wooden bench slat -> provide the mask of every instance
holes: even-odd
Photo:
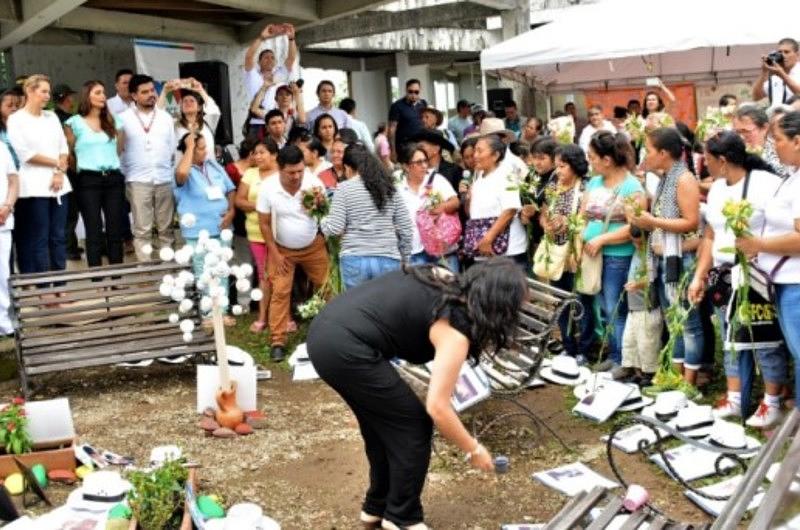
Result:
[[[158,292],[149,291],[125,300],[104,301],[96,303],[80,304],[73,304],[63,307],[40,309],[31,309],[17,313],[18,318],[26,323],[31,323],[35,325],[38,319],[48,317],[55,315],[74,315],[87,314],[86,317],[92,318],[88,314],[120,307],[143,306],[168,302],[172,305],[176,303],[169,298],[163,297]]]
[[[163,322],[166,317],[163,312],[148,314],[141,315],[137,314],[106,320],[100,322],[80,324],[80,331],[87,331],[105,329],[109,329],[113,327],[133,325],[135,324],[144,325],[155,322]],[[66,326],[46,326],[39,328],[18,329],[18,340],[23,343],[29,340],[48,337],[55,337],[74,334],[77,326],[68,325]]]
[[[185,355],[194,356],[200,354],[210,353],[214,351],[213,343],[206,345],[199,345],[180,350],[176,349],[170,350],[160,350],[154,357],[153,352],[143,352],[131,353],[123,355],[111,354],[102,358],[93,358],[76,361],[70,361],[45,365],[36,367],[31,367],[27,370],[28,374],[37,375],[80,368],[85,368],[117,364],[123,362],[130,362],[151,359],[158,357],[168,357],[178,355]]]
[[[648,517],[648,512],[643,510],[639,510],[631,514],[619,530],[636,530],[641,524],[645,522]]]
[[[123,289],[127,287],[143,284],[152,285],[155,290],[165,274],[180,272],[179,268],[171,271],[153,271],[147,274],[130,275],[126,277],[117,278],[98,281],[78,281],[58,287],[43,288],[15,287],[11,291],[16,300],[20,303],[24,300],[39,299],[42,295],[47,295],[76,293],[80,292],[114,288]]]
[[[143,285],[139,281],[125,288],[114,290],[99,288],[97,290],[89,289],[82,291],[74,291],[58,298],[57,300],[42,300],[41,297],[33,297],[20,300],[17,304],[17,311],[20,315],[26,310],[30,308],[45,307],[55,301],[61,304],[67,304],[77,302],[84,302],[94,300],[105,300],[137,295],[158,293],[158,284],[154,282]]]
[[[606,527],[618,514],[623,505],[623,499],[618,496],[613,496],[610,500],[599,516],[588,526],[586,530],[601,530],[606,528]]]
[[[574,529],[599,502],[608,494],[606,489],[598,486],[589,491],[584,498],[573,507],[565,516],[565,517],[554,526],[552,530],[569,530]]]
[[[12,275],[10,279],[12,287],[33,286],[57,282],[73,282],[81,280],[90,280],[94,278],[104,278],[110,276],[128,276],[143,272],[148,273],[155,271],[161,271],[166,272],[176,270],[187,269],[188,266],[181,266],[174,262],[162,263],[144,262],[146,263],[129,263],[118,265],[97,267],[76,271],[63,271]]]
[[[545,525],[544,530],[554,530],[559,523],[564,520],[571,511],[581,502],[585,499],[588,494],[586,491],[581,491],[570,499],[554,517]]]
[[[658,514],[653,521],[649,522],[648,530],[666,530],[667,526],[668,526],[669,522],[664,516]]]
[[[26,350],[27,356],[73,350],[80,350],[96,346],[110,346],[117,343],[133,340],[139,338],[144,339],[162,336],[171,337],[180,332],[177,326],[168,322],[155,327],[121,330],[115,328],[107,333],[95,332],[91,338],[76,335],[63,338],[58,344],[41,343],[37,346],[27,345]]]
[[[116,343],[112,349],[104,345],[63,352],[58,352],[28,356],[25,363],[31,367],[68,361],[96,358],[104,358],[110,355],[121,355],[139,352],[157,352],[191,345],[197,343],[201,345],[212,342],[212,338],[201,332],[195,334],[193,342],[187,345],[178,333],[169,338],[163,337],[156,337],[145,340],[138,340]]]
[[[83,326],[76,328],[57,328],[66,332],[60,334],[30,337],[21,340],[22,345],[28,350],[33,351],[39,347],[51,347],[66,343],[134,334],[150,330],[156,331],[169,328],[174,330],[178,329],[176,325],[169,323],[163,315],[158,315],[144,321],[136,320],[110,326],[106,324],[91,330],[86,330]],[[201,326],[201,319],[189,316],[188,319],[193,321],[197,328]]]
[[[79,313],[70,315],[46,317],[34,320],[20,321],[20,327],[23,328],[39,327],[86,321],[94,321],[102,318],[104,321],[113,318],[124,316],[138,315],[161,312],[174,311],[176,304],[171,300],[161,298],[159,302],[148,305],[139,304],[133,307],[129,305],[109,309],[103,312],[97,312],[94,314],[89,314]]]

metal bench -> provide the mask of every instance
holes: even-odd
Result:
[[[30,395],[30,377],[69,370],[180,355],[195,356],[211,356],[214,351],[213,337],[202,330],[200,313],[196,302],[190,312],[180,316],[196,322],[192,343],[186,344],[176,325],[167,321],[168,312],[177,312],[178,303],[161,295],[158,288],[163,276],[177,273],[186,268],[174,263],[146,262],[91,268],[80,271],[66,271],[15,275],[10,278],[10,289],[20,383],[25,395]],[[198,294],[193,288],[186,288],[187,296],[197,302]]]

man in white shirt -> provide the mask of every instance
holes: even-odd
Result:
[[[134,106],[129,90],[129,84],[130,80],[133,75],[133,71],[129,69],[121,69],[116,73],[115,80],[115,87],[116,95],[107,100],[107,105],[112,114],[117,115]]]
[[[458,144],[460,145],[464,138],[464,130],[472,124],[471,111],[471,107],[468,101],[464,100],[459,100],[456,106],[457,114],[449,119],[447,128],[452,132]]]
[[[153,79],[145,75],[134,75],[130,81],[130,89],[135,105],[118,116],[124,133],[124,148],[121,159],[121,168],[126,177],[128,197],[133,218],[134,247],[138,260],[145,261],[152,259],[149,253],[144,252],[143,247],[152,243],[152,232],[154,225],[157,229],[159,248],[172,247],[174,240],[172,226],[174,211],[173,187],[174,175],[173,155],[177,144],[172,117],[156,106],[157,96]]]
[[[356,133],[359,139],[367,148],[370,153],[375,154],[375,150],[371,132],[365,122],[364,122],[355,118],[356,106],[356,102],[351,98],[343,98],[339,104],[339,109],[347,113],[349,118],[350,126]]]
[[[328,80],[323,80],[318,83],[316,91],[319,103],[316,107],[307,112],[307,121],[309,130],[313,130],[316,119],[323,114],[328,114],[333,117],[337,125],[338,129],[347,128],[352,128],[348,114],[342,110],[334,106],[333,102],[335,94],[335,87],[332,81]]]
[[[283,360],[290,314],[290,299],[295,267],[300,266],[317,290],[327,281],[328,255],[324,239],[319,233],[318,223],[303,206],[303,197],[306,191],[314,190],[324,196],[324,185],[319,179],[306,172],[303,153],[297,145],[288,145],[278,152],[279,178],[268,178],[260,187],[256,204],[260,226],[268,251],[267,268],[272,287],[269,311],[269,326],[271,337],[271,359],[276,362]]]
[[[765,97],[769,97],[769,104],[771,108],[784,103],[792,96],[800,93],[800,68],[798,62],[800,46],[794,38],[785,38],[779,41],[777,52],[782,56],[782,60],[778,61],[773,57],[767,56],[762,57],[761,74],[753,85],[753,99],[757,101]]]
[[[581,148],[587,153],[592,136],[597,132],[601,130],[605,130],[610,132],[616,134],[617,130],[614,124],[604,118],[601,105],[592,105],[588,111],[588,118],[589,122],[582,130],[578,143]]]
[[[276,106],[276,89],[292,80],[294,65],[297,59],[297,47],[295,41],[295,29],[293,24],[286,24],[269,24],[264,28],[259,36],[250,45],[245,53],[244,76],[245,86],[248,98],[248,107],[252,104],[252,100],[264,85],[268,83],[269,87],[265,92],[260,106],[267,112]],[[285,34],[288,40],[288,52],[283,64],[278,64],[273,49],[265,48],[259,54],[256,62],[256,53],[267,39],[275,38]],[[258,131],[264,124],[263,118],[253,117],[249,125]]]

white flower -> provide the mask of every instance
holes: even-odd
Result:
[[[252,290],[250,294],[250,298],[254,301],[260,301],[263,297],[263,292],[259,289],[257,288]]]
[[[213,303],[212,299],[208,296],[203,296],[200,301],[200,308],[203,313],[207,313],[208,312],[212,309],[213,305]]]
[[[195,326],[194,322],[189,319],[185,319],[180,322],[180,330],[184,333],[190,333],[194,330]]]
[[[186,332],[188,333],[183,333],[183,341],[187,343],[188,343],[192,342],[193,338],[193,336],[191,332]]]
[[[173,286],[173,288],[176,289],[184,290],[186,286],[186,282],[184,278],[180,277],[177,277]]]
[[[178,314],[176,313],[170,313],[168,317],[168,321],[172,324],[176,324],[179,322],[180,318]]]
[[[241,272],[240,266],[235,264],[230,267],[230,274],[236,277],[237,279],[240,278]]]
[[[250,290],[252,286],[250,281],[246,278],[241,278],[236,281],[236,288],[239,293],[244,293]]]
[[[185,299],[186,295],[186,293],[184,289],[176,287],[173,287],[173,288],[170,295],[173,300],[177,302],[180,302]]]
[[[240,265],[240,269],[243,276],[244,277],[250,277],[253,273],[253,269],[252,265],[248,263],[245,263]]]
[[[189,264],[192,255],[187,253],[182,249],[175,253],[175,261],[180,265],[185,265]]]
[[[233,315],[238,316],[243,314],[243,308],[241,305],[237,304],[233,306],[232,306],[231,310],[233,314]]]
[[[162,261],[167,262],[172,261],[175,255],[173,249],[169,247],[162,247],[159,252],[159,257]]]
[[[204,262],[206,269],[210,269],[216,266],[219,262],[219,257],[213,253],[208,253],[204,258]]]
[[[226,228],[221,231],[220,235],[220,239],[225,242],[228,242],[232,240],[234,235],[232,230]]]
[[[166,297],[170,297],[171,296],[173,287],[172,284],[162,283],[161,283],[159,287],[159,292],[162,296]]]
[[[225,261],[229,261],[233,258],[234,254],[234,252],[232,248],[227,247],[223,247],[220,251],[221,258]]]
[[[180,220],[181,225],[187,228],[191,228],[195,226],[197,220],[195,215],[191,213],[184,213]]]
[[[164,284],[173,285],[175,280],[175,279],[172,275],[168,274],[167,274],[162,277],[162,283]]]
[[[187,313],[192,310],[192,309],[194,305],[193,301],[190,299],[186,298],[182,300],[181,300],[178,307],[180,313],[184,314]]]

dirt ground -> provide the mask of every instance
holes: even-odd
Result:
[[[337,395],[320,381],[294,383],[285,367],[272,365],[273,379],[258,383],[258,403],[269,419],[269,427],[252,436],[230,440],[205,438],[198,428],[195,410],[195,374],[192,366],[155,365],[145,369],[108,368],[60,374],[46,378],[37,398],[70,397],[77,434],[83,441],[145,462],[153,445],[179,444],[191,460],[201,463],[200,490],[221,495],[227,505],[242,501],[257,502],[286,529],[357,529],[357,517],[367,478],[367,467],[355,419]],[[495,529],[505,523],[545,522],[561,508],[567,498],[531,479],[531,473],[579,459],[608,478],[613,478],[605,458],[605,447],[598,438],[609,430],[571,416],[569,393],[564,387],[549,386],[527,392],[521,399],[563,439],[570,452],[544,431],[540,434],[529,420],[512,421],[492,429],[482,439],[491,452],[509,455],[511,467],[506,475],[483,474],[470,469],[452,446],[438,438],[424,495],[427,524],[436,529]],[[655,505],[677,520],[700,522],[709,519],[683,496],[679,487],[641,456],[621,458],[625,479],[644,485],[654,497]],[[481,421],[509,408],[509,404],[493,401],[463,419]],[[48,490],[55,503],[62,503],[71,489],[59,485]],[[0,395],[11,396],[17,391],[16,379],[0,383]],[[252,350],[258,343],[251,338],[239,345]],[[256,357],[263,357],[263,348],[259,348]]]

